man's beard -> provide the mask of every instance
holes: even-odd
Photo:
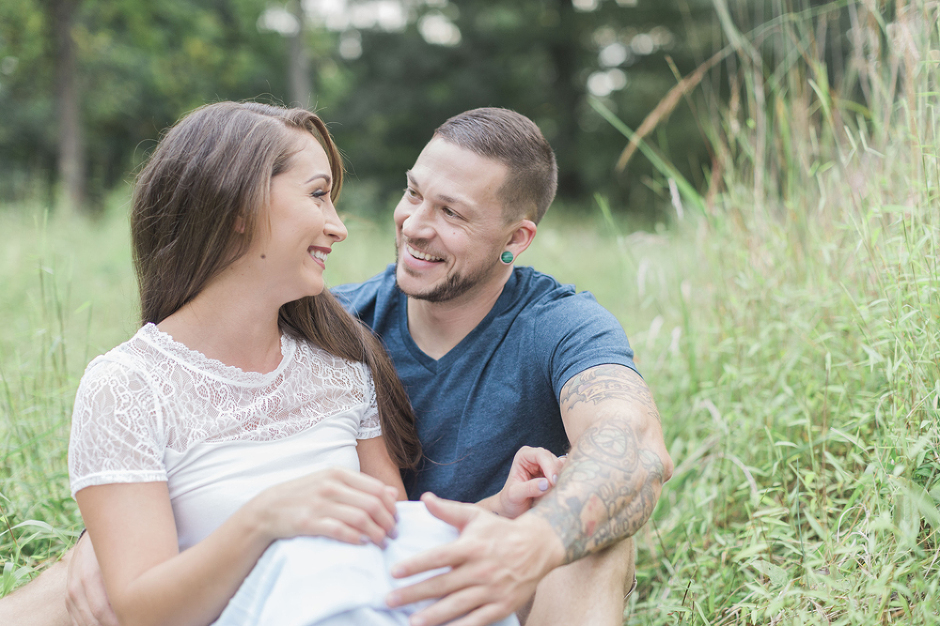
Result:
[[[457,273],[450,275],[445,282],[425,292],[410,293],[403,290],[398,283],[397,276],[400,250],[396,241],[396,286],[409,297],[434,303],[446,302],[465,294],[478,284],[483,281],[488,272],[485,268],[467,276]],[[403,268],[406,273],[409,269]]]

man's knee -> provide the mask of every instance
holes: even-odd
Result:
[[[635,579],[636,548],[632,537],[610,547],[553,571],[539,584],[530,611],[524,615],[520,611],[520,619],[528,626],[540,626],[555,624],[621,624],[625,597],[632,589]]]
[[[65,606],[65,585],[68,563],[72,552],[67,552],[60,561],[47,568],[37,578],[0,600],[0,624],[16,624],[26,626],[66,626],[72,623]]]

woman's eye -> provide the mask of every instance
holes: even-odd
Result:
[[[310,195],[315,198],[320,198],[325,196],[329,194],[328,190],[324,190],[320,189],[315,191]]]

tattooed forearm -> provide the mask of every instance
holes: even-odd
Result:
[[[562,408],[572,411],[579,403],[605,410],[605,417],[597,420],[578,438],[556,487],[531,512],[546,519],[555,530],[566,549],[566,562],[570,562],[634,534],[653,513],[662,485],[670,473],[661,456],[666,450],[637,433],[637,414],[658,420],[658,413],[648,389],[639,377],[616,366],[602,366],[584,372],[567,383],[561,395]],[[622,413],[610,408],[628,406],[632,410]]]

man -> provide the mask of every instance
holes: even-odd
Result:
[[[572,446],[558,484],[530,512],[512,521],[430,498],[425,501],[434,513],[463,530],[460,540],[403,566],[402,575],[449,564],[453,572],[405,590],[392,600],[394,604],[445,596],[418,615],[426,626],[471,613],[461,624],[484,624],[522,606],[548,572],[567,562],[539,586],[529,624],[622,624],[623,582],[633,583],[633,545],[627,539],[647,520],[672,469],[652,395],[635,370],[629,345],[619,323],[587,293],[580,294],[529,268],[514,268],[511,263],[532,243],[539,222],[554,197],[557,175],[553,152],[533,122],[511,111],[488,108],[466,112],[443,123],[407,175],[407,188],[395,211],[397,264],[364,284],[340,287],[333,291],[384,339],[414,406],[426,458],[422,467],[405,481],[411,498],[429,492],[454,500],[475,502],[500,490],[516,450],[524,445],[545,447],[559,455]]]
[[[513,520],[498,517],[480,508],[425,496],[430,511],[462,530],[458,541],[397,565],[395,576],[449,566],[450,572],[392,593],[387,601],[393,606],[431,598],[443,598],[411,617],[413,626],[433,626],[466,614],[457,625],[487,624],[520,609],[528,624],[622,624],[623,596],[633,583],[634,551],[631,537],[647,520],[672,469],[652,395],[636,371],[627,339],[616,320],[593,299],[528,268],[514,268],[513,261],[530,245],[556,190],[555,157],[534,122],[504,109],[478,109],[454,117],[441,126],[407,175],[407,189],[395,212],[398,263],[365,283],[337,288],[333,292],[384,339],[414,405],[426,457],[422,466],[405,480],[412,498],[429,491],[450,500],[474,502],[496,493],[505,480],[515,452],[526,444],[569,455],[556,484],[530,511]],[[71,591],[69,603],[77,622],[90,624],[113,619],[100,593]],[[46,587],[61,585],[62,574],[49,572]],[[72,576],[73,587],[98,576]],[[74,558],[85,569],[93,559]],[[90,553],[87,540],[78,549]]]

